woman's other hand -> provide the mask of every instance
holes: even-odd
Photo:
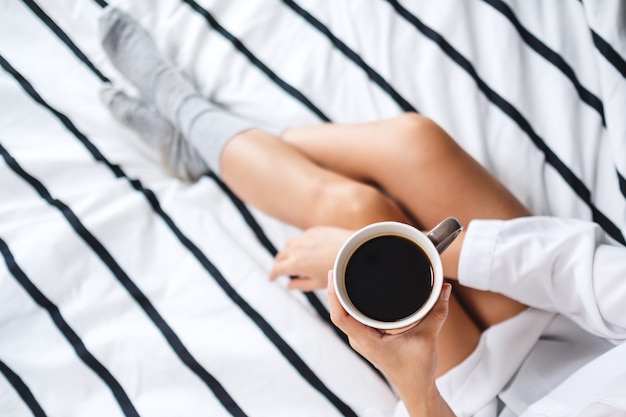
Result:
[[[327,271],[333,268],[335,258],[340,248],[353,232],[347,229],[320,226],[308,229],[301,235],[289,241],[276,257],[270,275],[270,280],[272,281],[283,275],[293,277],[287,288],[308,291],[325,288],[327,283]]]

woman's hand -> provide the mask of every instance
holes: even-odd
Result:
[[[437,363],[437,339],[448,312],[448,303],[451,291],[451,284],[445,284],[440,298],[432,311],[416,326],[405,332],[398,334],[388,334],[362,324],[349,315],[341,305],[334,290],[332,271],[328,271],[328,292],[331,318],[334,324],[348,335],[352,347],[381,370],[397,389],[411,416],[450,416],[454,415],[437,390],[435,383]]]
[[[307,230],[301,235],[289,241],[283,249],[276,256],[273,267],[270,273],[270,280],[274,280],[282,275],[295,277],[289,283],[288,288],[309,291],[325,288],[327,283],[327,271],[333,268],[335,258],[341,246],[354,231],[335,227],[314,227]]]

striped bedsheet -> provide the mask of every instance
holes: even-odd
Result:
[[[356,354],[329,322],[324,292],[302,294],[285,290],[285,279],[273,284],[266,280],[275,252],[300,231],[245,205],[213,173],[190,185],[174,179],[160,166],[158,153],[110,116],[98,99],[99,90],[108,83],[130,88],[106,59],[97,39],[97,20],[106,0],[0,0],[0,283],[0,416],[387,416],[393,414],[397,397],[377,371]],[[470,0],[234,0],[128,0],[113,3],[129,12],[153,34],[160,49],[212,100],[264,126],[280,129],[302,124],[364,122],[416,111],[435,119],[536,213],[595,220],[615,240],[626,243],[626,7],[621,0]]]

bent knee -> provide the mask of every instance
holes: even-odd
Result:
[[[318,225],[331,225],[349,228],[359,228],[372,222],[386,220],[399,220],[399,211],[393,203],[375,187],[365,184],[352,181],[321,184],[316,193],[314,222]]]
[[[436,124],[434,121],[427,117],[414,112],[407,112],[395,118],[390,120],[397,125],[398,128],[410,134],[413,133],[418,133]]]
[[[394,133],[392,140],[396,141],[401,145],[405,145],[409,146],[417,144],[422,144],[433,139],[438,139],[440,135],[445,134],[442,128],[434,121],[424,116],[410,112],[390,120],[391,128]]]
[[[395,161],[399,166],[419,166],[431,162],[436,162],[440,159],[446,157],[451,150],[459,148],[456,142],[434,121],[424,116],[414,113],[409,112],[390,120],[390,128],[393,133],[389,137],[390,142],[387,147],[391,161]]]

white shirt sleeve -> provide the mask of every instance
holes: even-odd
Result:
[[[614,341],[626,339],[626,248],[612,241],[595,223],[578,220],[547,217],[527,217],[507,221],[493,220],[474,220],[469,224],[459,261],[459,282],[469,287],[501,293],[532,307],[565,315],[589,332]]]

